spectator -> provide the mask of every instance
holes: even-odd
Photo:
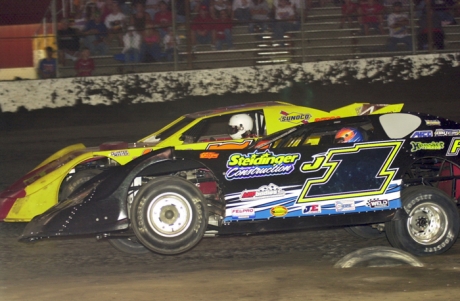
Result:
[[[363,1],[360,5],[358,11],[359,17],[359,21],[363,29],[364,34],[367,35],[369,34],[369,29],[372,28],[378,29],[380,34],[384,34],[383,27],[383,6],[379,4],[374,0],[367,0],[367,3]]]
[[[124,54],[125,62],[126,63],[136,63],[140,62],[140,52],[142,39],[138,32],[135,30],[134,26],[130,26],[127,31],[125,35],[123,37],[123,48],[122,53]]]
[[[38,70],[38,74],[41,79],[54,78],[56,77],[56,65],[57,63],[55,58],[53,58],[53,48],[51,47],[46,47],[45,50],[46,53],[46,57],[40,61]]]
[[[168,27],[172,25],[172,14],[170,10],[169,11],[168,6],[165,1],[160,1],[159,6],[159,11],[156,13],[153,21],[155,25],[159,27],[159,32],[162,38],[163,37],[164,37],[166,33]]]
[[[62,65],[65,65],[65,59],[70,59],[73,61],[77,60],[78,53],[80,46],[79,37],[76,30],[69,26],[69,20],[65,18],[61,20],[60,28],[57,32],[58,40],[59,60]]]
[[[155,15],[159,10],[159,4],[160,0],[146,0],[145,5],[145,10],[150,16],[152,20],[154,19]]]
[[[119,5],[116,1],[113,0],[111,13],[105,18],[105,24],[107,28],[109,33],[108,38],[109,42],[113,40],[114,37],[116,37],[120,46],[123,45],[123,29],[125,25],[126,21],[126,17],[121,11]]]
[[[396,51],[398,43],[403,43],[407,46],[409,50],[412,50],[412,37],[409,35],[407,26],[409,25],[409,20],[407,14],[402,12],[402,2],[393,2],[393,11],[388,17],[389,34],[388,49],[390,51]]]
[[[162,56],[161,41],[160,35],[156,29],[152,25],[148,25],[143,36],[141,50],[141,61],[143,62],[156,61],[160,61]]]
[[[197,43],[202,44],[208,44],[215,45],[215,32],[214,28],[215,22],[213,18],[209,14],[208,7],[203,5],[200,8],[198,16],[194,18],[191,24],[191,41],[193,48],[195,52]]]
[[[76,72],[76,76],[81,76],[79,77],[87,76],[91,76],[95,68],[94,60],[90,57],[90,50],[87,48],[83,48],[81,52],[80,57],[75,63],[74,67]]]
[[[227,10],[220,10],[219,13],[219,20],[216,21],[215,28],[216,50],[222,50],[223,43],[227,44],[227,49],[233,49],[232,32],[232,27],[233,27],[231,18],[230,18],[228,13]]]
[[[108,51],[108,47],[106,43],[108,32],[107,28],[102,20],[102,15],[97,11],[93,16],[93,18],[88,21],[82,33],[84,37],[83,40],[85,47],[89,48],[92,55],[98,54],[102,55],[106,55]]]
[[[441,22],[443,26],[452,25],[456,25],[457,23],[454,17],[451,13],[450,11],[455,5],[456,4],[454,0],[432,0],[431,5],[431,7],[441,21]]]
[[[241,22],[249,22],[252,18],[252,16],[250,10],[250,0],[233,0],[232,13],[232,19],[237,20]]]
[[[285,33],[288,31],[295,31],[300,29],[300,25],[297,19],[296,20],[295,7],[287,0],[279,0],[277,5],[275,8],[275,16],[274,33],[274,37],[276,40],[280,40],[284,38]]]
[[[431,23],[433,42],[434,46],[438,49],[444,49],[444,32],[442,26],[441,20],[437,14],[432,11],[431,16],[432,20]],[[428,15],[426,7],[423,12],[419,21],[418,49],[419,50],[424,50],[429,49],[428,32],[428,19],[429,21]]]
[[[269,14],[270,10],[268,4],[266,0],[252,0],[251,3],[250,7],[251,17],[253,21],[256,21],[256,23],[250,23],[249,28],[249,32],[253,33],[255,30],[256,25],[262,32],[268,31]]]
[[[174,51],[177,51],[180,44],[180,40],[178,36],[174,36],[174,34],[172,30],[172,27],[168,27],[168,29],[167,33],[163,39],[163,44],[164,44],[166,59],[171,62],[174,58]]]
[[[135,28],[141,35],[143,34],[145,29],[146,29],[146,24],[148,24],[152,22],[152,20],[150,16],[145,10],[145,8],[144,4],[140,2],[136,2],[135,5],[135,10],[134,14],[131,15],[130,20],[130,25],[135,27]]]
[[[343,28],[346,21],[348,23],[348,27],[351,28],[353,23],[353,22],[357,20],[358,5],[350,0],[344,0],[344,2],[341,8],[341,21],[340,28]]]
[[[220,16],[219,12],[222,10],[227,10],[228,15],[230,16],[232,11],[232,5],[230,1],[228,0],[211,0],[210,3],[210,13],[212,18],[216,19],[216,20],[220,18]]]

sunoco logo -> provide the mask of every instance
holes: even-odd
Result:
[[[225,175],[226,179],[229,180],[271,176],[288,174],[293,173],[296,162],[300,159],[301,155],[299,153],[289,154],[275,154],[268,150],[259,154],[257,151],[245,155],[240,153],[232,154],[227,161],[227,167],[228,169]]]
[[[240,199],[244,201],[252,200],[262,198],[276,196],[284,196],[286,192],[276,185],[272,183],[271,184],[262,186],[257,189],[253,190],[244,190],[240,195]]]
[[[389,206],[389,201],[385,199],[384,200],[376,199],[370,199],[372,200],[368,200],[366,203],[367,206],[373,208],[384,208]]]
[[[280,122],[288,122],[297,124],[301,123],[306,124],[311,117],[311,115],[309,114],[298,113],[294,112],[290,113],[283,111],[280,112],[281,115],[283,115],[279,118]]]

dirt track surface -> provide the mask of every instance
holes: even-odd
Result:
[[[194,249],[182,255],[168,257],[152,254],[137,256],[124,254],[114,249],[106,242],[88,238],[73,240],[46,240],[35,243],[16,242],[25,225],[2,223],[0,229],[0,300],[47,300],[215,300],[458,300],[460,293],[460,242],[446,253],[438,256],[420,258],[426,267],[416,268],[407,265],[376,267],[361,266],[349,269],[336,269],[332,266],[345,255],[360,248],[374,246],[390,246],[385,238],[367,241],[352,236],[342,229],[333,229],[264,235],[206,238]],[[198,101],[185,106],[185,101],[155,106],[130,107],[124,110],[109,108],[82,108],[22,114],[15,116],[8,115],[3,121],[4,128],[0,131],[0,189],[4,188],[55,151],[73,143],[82,142],[89,146],[116,140],[134,141],[150,133],[191,106],[196,110],[211,106],[197,107]],[[406,109],[428,112],[460,120],[460,111],[455,101],[460,101],[460,93],[449,91],[434,102],[418,102],[418,93],[408,100]],[[341,99],[336,105],[326,102],[313,107],[332,108],[349,103],[351,99]],[[149,118],[146,108],[152,109],[152,115],[162,119]],[[250,101],[267,100],[267,96],[259,98],[253,96]],[[389,86],[389,96],[399,87]],[[392,98],[392,104],[402,99]],[[279,95],[270,95],[274,99],[279,99]],[[409,92],[401,90],[401,95]],[[220,101],[217,105],[227,104]]]

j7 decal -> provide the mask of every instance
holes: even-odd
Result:
[[[452,138],[451,142],[447,151],[446,156],[456,156],[459,154],[460,148],[460,137],[458,138]]]
[[[224,177],[228,180],[242,179],[259,177],[263,177],[289,174],[293,172],[295,167],[296,162],[300,159],[301,155],[299,153],[287,154],[275,154],[268,150],[264,152],[260,152],[256,151],[248,154],[243,154],[237,153],[230,156],[227,162],[227,171]]]
[[[296,203],[301,203],[323,201],[331,199],[336,199],[355,198],[364,196],[383,195],[399,169],[390,167],[401,147],[404,140],[398,140],[397,141],[366,143],[362,143],[347,147],[330,149],[325,153],[313,157],[313,161],[301,163],[300,172],[312,174],[314,176],[308,176]]]

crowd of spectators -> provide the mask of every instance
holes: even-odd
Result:
[[[283,39],[287,32],[298,31],[301,26],[301,15],[306,18],[313,6],[340,5],[342,17],[339,21],[339,28],[360,26],[362,35],[388,35],[387,51],[396,51],[398,44],[404,44],[408,49],[412,49],[413,41],[410,30],[409,1],[414,1],[415,19],[418,24],[415,40],[418,50],[428,49],[428,24],[431,24],[436,48],[444,49],[444,26],[456,24],[454,15],[460,12],[454,0],[316,0],[314,4],[312,0],[190,0],[190,10],[191,48],[194,52],[199,44],[205,44],[216,50],[234,49],[232,30],[235,25],[247,25],[249,33],[260,32],[271,32],[275,40]],[[179,37],[174,35],[171,27],[174,19],[179,26],[186,20],[185,0],[174,0],[176,16],[173,16],[170,0],[75,0],[75,14],[69,19],[65,18],[61,20],[58,30],[58,63],[64,65],[73,60],[77,76],[90,76],[94,68],[94,61],[89,62],[90,57],[109,55],[109,46],[116,42],[121,50],[116,58],[127,63],[166,61],[172,61],[180,43]],[[45,62],[40,74],[44,79],[53,75],[45,70],[52,64]],[[430,1],[433,13],[427,13],[426,1]]]

